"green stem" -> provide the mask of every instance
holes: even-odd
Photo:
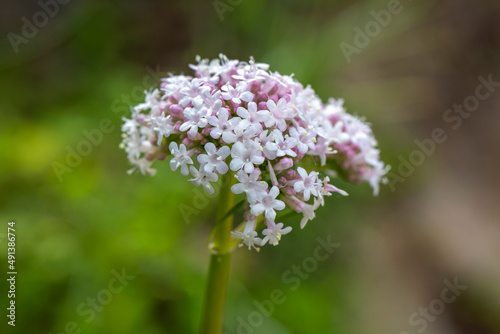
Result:
[[[220,222],[215,232],[213,243],[211,247],[212,253],[210,260],[208,275],[208,280],[206,288],[204,305],[200,328],[200,334],[221,334],[223,329],[225,304],[227,287],[230,269],[230,258],[231,244],[230,240],[233,223],[233,216],[231,215]],[[234,195],[230,189],[235,180],[231,173],[226,173],[224,182],[227,186],[221,187],[217,207],[216,223],[220,221],[234,205]]]

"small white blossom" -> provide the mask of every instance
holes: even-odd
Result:
[[[134,112],[133,111],[132,119],[128,119],[124,117],[122,119],[124,123],[121,128],[121,129],[124,134],[128,134],[130,135],[137,132],[139,124],[136,120],[136,119],[138,116],[138,114]]]
[[[252,247],[258,251],[260,250],[257,246],[262,246],[262,239],[257,236],[257,232],[255,231],[256,223],[256,217],[251,217],[246,223],[245,227],[243,232],[237,231],[232,231],[231,234],[237,238],[243,241],[239,246],[240,248],[243,244],[247,245],[250,251]]]
[[[252,173],[256,165],[261,165],[264,161],[264,157],[263,157],[260,144],[255,142],[256,141],[248,140],[243,143],[237,142],[233,145],[231,151],[232,161],[230,162],[230,166],[231,170],[236,171],[243,169],[247,173]]]
[[[267,74],[266,72],[269,67],[268,64],[259,63],[255,63],[252,57],[248,65],[243,67],[237,70],[237,75],[233,75],[233,78],[239,80],[249,82],[256,80],[264,80]]]
[[[188,165],[193,164],[191,157],[191,151],[187,151],[186,147],[183,143],[178,146],[176,142],[171,142],[169,146],[170,153],[174,156],[170,161],[170,168],[174,171],[181,166],[181,174],[185,175],[189,175]]]
[[[149,92],[145,91],[145,102],[140,104],[135,107],[134,108],[135,112],[138,112],[147,110],[151,110],[151,114],[154,115],[159,115],[165,108],[166,104],[165,102],[158,99],[158,97],[160,93],[158,89],[154,89],[153,91]]]
[[[305,204],[304,203],[304,207],[301,212],[303,213],[303,218],[301,219],[300,226],[302,230],[306,225],[308,221],[314,219],[316,215],[315,214],[315,210],[319,207],[320,203],[320,202],[315,199],[313,205]]]
[[[133,168],[128,171],[129,175],[130,174],[136,170],[136,168],[140,168],[139,169],[142,174],[148,174],[152,176],[154,176],[157,170],[150,168],[152,161],[146,160],[148,159],[144,158],[136,159],[134,158],[129,161],[133,164],[137,166]]]
[[[179,92],[184,95],[186,96],[180,100],[179,103],[180,106],[183,107],[187,106],[190,102],[194,101],[194,99],[199,97],[203,95],[205,93],[210,91],[210,88],[206,86],[202,86],[203,82],[200,80],[195,78],[186,86],[180,89]]]
[[[317,197],[319,194],[319,189],[322,187],[318,180],[318,173],[314,171],[310,171],[309,176],[303,167],[298,167],[297,171],[302,178],[294,183],[294,187],[295,191],[303,193],[303,197],[305,201],[309,200],[311,194]]]
[[[264,238],[262,241],[262,245],[264,245],[268,242],[274,246],[278,245],[279,241],[281,240],[281,236],[289,233],[292,229],[292,227],[287,227],[283,229],[283,223],[273,224],[275,223],[270,223],[271,226],[266,229],[263,230],[262,234],[266,236]]]
[[[226,100],[230,100],[236,104],[241,104],[241,101],[250,102],[253,98],[254,94],[248,91],[248,85],[245,81],[241,81],[236,85],[236,89],[229,84],[224,85],[221,89],[222,89],[222,97]]]
[[[288,136],[284,139],[282,132],[278,130],[274,130],[272,133],[272,142],[267,142],[265,146],[264,153],[268,159],[274,159],[277,157],[281,157],[287,155],[292,157],[296,157],[298,155],[292,150],[297,144],[297,140],[293,137]]]
[[[283,210],[285,207],[285,203],[280,200],[275,199],[280,194],[279,189],[275,186],[273,186],[268,193],[263,194],[259,199],[258,197],[256,203],[250,205],[251,209],[251,213],[256,216],[260,215],[261,213],[265,213],[265,218],[270,221],[274,221],[276,216],[275,210]]]
[[[243,243],[239,245],[240,247],[244,244],[247,245],[249,250],[252,248],[256,249],[258,252],[259,248],[255,246],[262,246],[262,239],[257,237],[257,232],[255,231],[243,232],[235,231],[230,233],[234,236],[239,239],[242,239]]]
[[[170,134],[172,130],[172,126],[171,119],[170,115],[165,116],[165,115],[164,111],[161,115],[157,117],[153,116],[151,117],[152,129],[157,132],[157,143],[158,147],[161,144],[163,137],[168,137]]]
[[[207,118],[208,112],[207,108],[203,106],[201,98],[196,98],[198,99],[193,100],[194,108],[186,108],[183,113],[187,120],[187,121],[183,123],[180,127],[180,131],[185,131],[189,130],[187,133],[191,136],[195,136],[198,132],[199,128],[204,128],[208,122]]]
[[[223,174],[227,173],[228,167],[224,160],[227,158],[230,153],[230,150],[228,146],[223,146],[217,150],[215,145],[210,142],[205,145],[205,149],[208,154],[200,154],[197,158],[198,162],[204,166],[203,168],[206,173],[212,173],[214,169],[217,170],[218,173]]]
[[[203,101],[204,106],[210,110],[215,111],[219,110],[222,105],[222,100],[220,99],[221,93],[220,91],[216,91],[215,93],[210,92],[210,90],[206,90],[201,94],[201,99],[202,97]]]
[[[218,175],[214,173],[208,173],[204,171],[201,167],[199,171],[194,166],[190,166],[190,171],[193,176],[193,178],[188,180],[190,181],[196,186],[200,186],[201,184],[207,193],[212,194],[214,193],[214,189],[210,183],[211,182],[216,182],[218,179]]]
[[[281,98],[277,104],[272,100],[267,101],[268,112],[261,113],[261,118],[267,127],[270,127],[276,125],[280,131],[284,132],[287,128],[286,120],[293,118],[293,110],[289,106],[287,102],[284,98]]]
[[[262,126],[260,123],[261,115],[258,113],[263,111],[257,111],[257,104],[254,102],[249,102],[247,108],[241,107],[237,107],[237,113],[242,119],[242,126],[246,128],[251,126],[255,132],[262,132]]]
[[[257,181],[261,173],[259,169],[255,169],[250,175],[241,170],[236,174],[236,179],[240,182],[235,184],[231,187],[231,191],[235,194],[246,193],[247,196],[250,203],[254,203],[257,199],[257,194],[267,191],[268,186],[267,182],[263,181]]]
[[[189,76],[177,75],[175,76],[171,76],[162,79],[161,89],[165,92],[166,96],[172,96],[177,99],[181,99],[185,96],[179,92],[182,88],[188,86],[193,78]]]
[[[318,194],[318,199],[321,205],[324,205],[324,196],[332,196],[331,192],[336,192],[342,195],[343,196],[348,196],[348,193],[341,189],[340,189],[329,183],[330,179],[327,175],[323,180],[323,185]]]
[[[315,149],[316,134],[314,130],[307,131],[303,128],[299,126],[300,127],[294,127],[289,130],[290,136],[296,139],[297,143],[297,149],[299,153],[305,154],[309,150]]]
[[[258,136],[262,129],[255,126],[247,126],[244,122],[240,122],[233,128],[236,137],[236,141],[243,142],[247,141],[245,140],[250,140]]]
[[[233,117],[228,121],[229,113],[226,108],[220,108],[217,113],[217,116],[210,116],[207,121],[214,127],[209,134],[216,140],[222,136],[222,140],[227,144],[234,143],[237,138],[233,131],[234,127],[242,120],[238,117]]]

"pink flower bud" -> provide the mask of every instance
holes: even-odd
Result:
[[[293,166],[294,162],[292,158],[284,157],[286,158],[282,158],[275,166],[274,164],[274,169],[277,171],[282,171],[282,170],[291,168]]]
[[[266,102],[269,98],[267,94],[263,92],[259,92],[257,95],[257,99],[259,102],[259,109],[262,109],[260,108],[260,104],[262,101]]]
[[[285,174],[288,180],[292,180],[295,179],[297,174],[296,174],[295,170],[289,169],[291,170],[287,170]]]
[[[295,190],[294,191],[293,187],[286,187],[285,189],[285,193],[289,196],[295,196],[297,194]]]
[[[177,117],[178,118],[183,118],[183,108],[176,104],[174,104],[170,106],[170,110],[173,116]]]
[[[276,94],[272,94],[274,95],[270,95],[269,98],[269,99],[275,101],[273,102],[277,103],[279,99],[279,96]]]

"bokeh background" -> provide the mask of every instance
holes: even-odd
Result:
[[[119,150],[121,118],[144,97],[143,93],[169,72],[188,73],[196,55],[214,59],[220,52],[244,61],[251,55],[282,73],[293,73],[303,84],[310,84],[325,101],[329,96],[345,98],[348,111],[367,118],[379,140],[383,158],[396,174],[401,162],[418,148],[414,141],[428,139],[436,126],[444,129],[448,139],[400,182],[384,187],[375,199],[367,185],[355,186],[339,180],[338,185],[350,193],[350,197],[332,197],[303,231],[298,228],[299,217],[289,218],[296,227],[277,247],[265,247],[258,253],[240,249],[234,254],[228,301],[226,333],[238,333],[239,317],[246,319],[256,308],[254,301],[268,300],[273,289],[282,289],[287,297],[259,327],[239,333],[376,333],[479,334],[500,333],[500,179],[498,175],[500,140],[500,91],[494,91],[455,131],[442,118],[448,108],[474,94],[480,76],[500,81],[500,3],[494,0],[401,1],[402,10],[348,62],[340,47],[343,42],[354,45],[355,27],[363,29],[373,18],[370,12],[387,9],[389,1],[306,1],[222,0],[216,4],[227,9],[220,17],[212,1],[69,1],[14,52],[7,33],[21,34],[24,16],[30,21],[43,8],[36,1],[1,1],[0,75],[0,238],[2,333],[44,334],[53,333],[197,333],[208,261],[206,241],[215,213],[215,199],[186,223],[179,211],[179,205],[192,203],[194,187],[184,177],[157,163],[158,176],[126,175],[129,168],[124,152]],[[318,236],[327,237],[342,245],[292,292],[281,275],[313,254]],[[15,330],[6,324],[7,290],[6,232],[9,219],[17,222],[17,318]],[[468,287],[424,328],[410,323],[410,316],[439,297],[447,279]],[[123,269],[134,278],[91,318],[78,312],[78,307],[107,287],[115,272]],[[68,153],[86,139],[84,132],[99,129],[102,120],[110,120],[113,126],[81,161],[58,177],[53,162],[64,164]]]

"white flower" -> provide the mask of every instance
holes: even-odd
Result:
[[[236,104],[241,104],[241,101],[249,102],[252,101],[254,94],[248,91],[248,84],[244,81],[240,81],[236,86],[236,88],[232,87],[229,83],[225,85],[221,88],[223,92],[222,93],[222,97],[226,100],[230,100]]]
[[[344,114],[345,110],[343,106],[344,102],[344,99],[337,99],[330,98],[327,104],[324,109],[323,113],[327,116]]]
[[[261,165],[264,161],[264,157],[263,157],[260,144],[255,142],[256,141],[248,140],[243,143],[239,142],[234,143],[231,150],[232,161],[230,162],[230,166],[231,170],[236,171],[243,169],[247,173],[252,173],[254,169],[254,165]]]
[[[208,154],[200,154],[197,158],[198,162],[203,166],[203,170],[207,173],[212,173],[215,168],[221,175],[227,173],[228,167],[224,160],[230,154],[230,150],[228,146],[223,146],[217,150],[215,145],[210,142],[205,145],[205,149]]]
[[[133,132],[130,132],[128,136],[125,137],[123,143],[122,141],[121,147],[125,148],[129,159],[138,159],[142,153],[147,153],[154,150],[153,146],[149,140],[146,140],[146,137],[137,131]]]
[[[342,122],[338,121],[332,126],[330,122],[324,122],[322,126],[318,128],[318,134],[321,135],[321,131],[322,132],[327,134],[323,134],[323,137],[328,139],[329,143],[333,142],[334,143],[342,143],[351,140],[351,138],[343,129],[344,126]]]
[[[238,246],[240,247],[244,244],[248,246],[248,249],[255,248],[259,252],[259,248],[255,246],[262,246],[262,239],[257,237],[257,235],[258,235],[256,231],[242,232],[236,231],[232,231],[231,234],[237,238],[242,239],[243,243]]]
[[[292,157],[296,157],[298,155],[292,150],[297,144],[297,138],[287,136],[286,139],[283,136],[282,132],[278,130],[273,130],[271,139],[272,138],[273,142],[267,142],[265,146],[264,153],[268,159],[274,159],[277,157],[281,157],[285,155],[288,155]]]
[[[247,126],[244,122],[240,122],[233,128],[236,137],[236,141],[244,142],[247,140],[253,139],[254,138],[260,133],[261,129],[256,126],[252,127],[253,126]]]
[[[268,127],[275,125],[283,132],[287,129],[286,119],[289,119],[293,117],[293,110],[289,106],[288,102],[282,97],[277,104],[272,100],[267,101],[268,112],[261,113],[261,119],[265,124]]]
[[[162,79],[162,83],[161,88],[167,96],[173,96],[179,99],[185,96],[178,91],[181,89],[189,85],[189,84],[192,79],[193,78],[189,76],[178,75],[172,76]]]
[[[166,104],[165,102],[158,99],[159,93],[160,93],[158,89],[154,89],[153,91],[149,92],[145,91],[145,102],[140,104],[135,107],[134,108],[135,112],[138,112],[147,110],[151,110],[151,114],[154,115],[159,115],[165,108]]]
[[[321,166],[324,166],[326,163],[326,158],[327,154],[329,154],[333,153],[333,152],[324,138],[320,137],[319,137],[317,142],[315,145],[314,150],[309,151],[308,154],[316,156],[319,156],[320,160]]]
[[[172,126],[171,117],[170,115],[166,116],[164,112],[159,117],[151,116],[151,119],[152,129],[157,132],[157,144],[159,147],[163,138],[164,137],[168,137],[170,134],[172,130]]]
[[[221,92],[217,91],[212,94],[209,90],[206,90],[202,93],[201,98],[202,96],[204,106],[214,111],[219,109],[220,108],[222,104],[222,100],[220,100]]]
[[[256,63],[251,57],[249,64],[237,70],[237,75],[233,75],[233,79],[249,82],[256,80],[265,80],[266,74],[267,69],[268,71],[269,65],[262,63]]]
[[[264,181],[257,181],[261,173],[259,169],[254,169],[254,171],[249,175],[242,170],[238,171],[235,177],[241,183],[236,183],[231,187],[231,191],[235,194],[239,194],[245,192],[250,203],[254,203],[257,199],[257,193],[264,192],[268,189],[268,184]]]
[[[303,218],[301,219],[300,226],[302,230],[306,225],[308,221],[314,219],[315,217],[315,210],[319,207],[320,203],[321,202],[314,199],[314,204],[312,205],[304,203],[301,211],[303,214]]]
[[[378,161],[367,174],[364,179],[369,183],[373,190],[373,196],[377,196],[379,192],[379,183],[387,184],[388,180],[385,176],[390,169],[390,166],[385,166],[383,162],[379,161]]]
[[[137,121],[135,119],[137,116],[137,114],[133,112],[132,119],[128,119],[124,117],[121,119],[125,122],[124,123],[121,128],[122,132],[126,133],[127,134],[137,133],[137,128],[139,125]]]
[[[331,192],[336,192],[344,196],[348,196],[348,193],[343,190],[336,187],[329,183],[330,179],[327,175],[323,180],[323,185],[318,194],[318,199],[321,205],[324,205],[324,196],[332,196]]]
[[[128,174],[130,174],[138,167],[141,173],[144,174],[148,174],[152,176],[155,175],[156,171],[155,169],[150,168],[152,161],[150,161],[145,158],[135,159],[137,158],[131,158],[130,161],[133,164],[137,166],[133,168],[128,171]]]
[[[230,72],[238,65],[239,61],[237,60],[229,60],[226,55],[220,54],[219,55],[220,61],[218,60],[214,61],[211,65],[211,71],[215,74],[220,76],[222,81],[229,81],[230,79]]]
[[[307,201],[310,199],[311,194],[317,197],[319,194],[318,190],[321,188],[321,184],[318,181],[318,173],[312,170],[308,175],[305,169],[299,166],[297,170],[301,178],[301,179],[294,183],[294,190],[298,192],[302,192],[304,200]]]
[[[204,92],[208,91],[209,93],[210,89],[210,88],[206,86],[202,86],[202,81],[199,79],[195,78],[184,87],[178,91],[182,94],[186,96],[180,100],[178,104],[182,107],[186,106],[196,98],[204,94]]]
[[[214,173],[208,173],[201,169],[201,167],[199,171],[195,168],[196,167],[190,166],[190,171],[194,178],[188,180],[190,181],[196,186],[202,185],[205,190],[210,194],[214,194],[214,189],[210,183],[211,182],[216,182],[218,179],[218,175]]]
[[[269,243],[275,246],[278,245],[279,241],[281,240],[281,236],[289,233],[292,229],[292,227],[287,227],[283,229],[283,223],[281,223],[275,224],[271,222],[271,224],[270,222],[271,228],[264,229],[262,233],[266,236],[264,238],[262,241],[262,245],[265,245],[269,240]]]
[[[258,113],[263,111],[257,111],[257,104],[254,102],[249,102],[247,108],[241,107],[237,107],[237,113],[242,119],[242,125],[244,128],[251,127],[255,129],[255,131],[259,133],[262,132],[262,126],[260,123],[261,116]]]
[[[239,245],[240,248],[243,244],[247,245],[250,251],[252,247],[259,251],[259,249],[257,246],[262,246],[262,239],[257,237],[257,232],[255,231],[256,225],[256,216],[250,216],[244,228],[243,232],[236,231],[232,231],[231,234],[237,238],[243,240],[243,243]]]
[[[260,143],[262,147],[265,147],[268,142],[270,142],[274,141],[274,138],[272,132],[268,135],[268,130],[265,130],[261,132],[256,140]]]
[[[174,171],[179,167],[181,167],[181,174],[186,175],[189,173],[188,166],[189,164],[193,164],[191,157],[192,152],[186,150],[186,147],[183,143],[178,146],[176,142],[171,142],[169,146],[169,150],[174,157],[170,161],[170,168]]]
[[[207,125],[208,121],[207,122],[208,110],[203,105],[202,99],[198,97],[193,100],[194,108],[188,108],[184,109],[183,113],[187,120],[187,121],[183,123],[180,127],[180,131],[185,131],[189,129],[188,134],[191,136],[195,136],[198,132],[198,128],[203,128]]]
[[[307,131],[303,128],[299,126],[300,127],[294,127],[289,130],[290,135],[297,140],[297,149],[300,153],[304,154],[310,149],[315,149],[316,134],[313,130]]]
[[[211,130],[210,134],[212,138],[217,139],[222,136],[222,140],[226,143],[234,143],[236,140],[236,136],[233,131],[234,127],[242,120],[238,117],[232,117],[229,121],[229,111],[225,108],[220,108],[217,113],[217,117],[215,116],[211,116],[208,118],[208,122],[215,127]]]
[[[198,65],[194,65],[190,64],[189,67],[195,71],[196,71],[198,75],[206,80],[210,83],[214,85],[218,83],[220,79],[217,75],[212,75],[215,73],[214,66],[214,64],[219,60],[213,60],[209,62],[209,60],[207,59],[201,59],[201,57],[200,56],[196,56],[196,61],[198,61]]]
[[[268,193],[263,194],[259,199],[258,197],[256,203],[250,205],[252,215],[257,216],[264,212],[265,214],[265,218],[270,221],[274,221],[276,214],[275,210],[283,210],[285,207],[285,203],[280,200],[275,199],[280,194],[279,189],[275,186],[273,186]]]

